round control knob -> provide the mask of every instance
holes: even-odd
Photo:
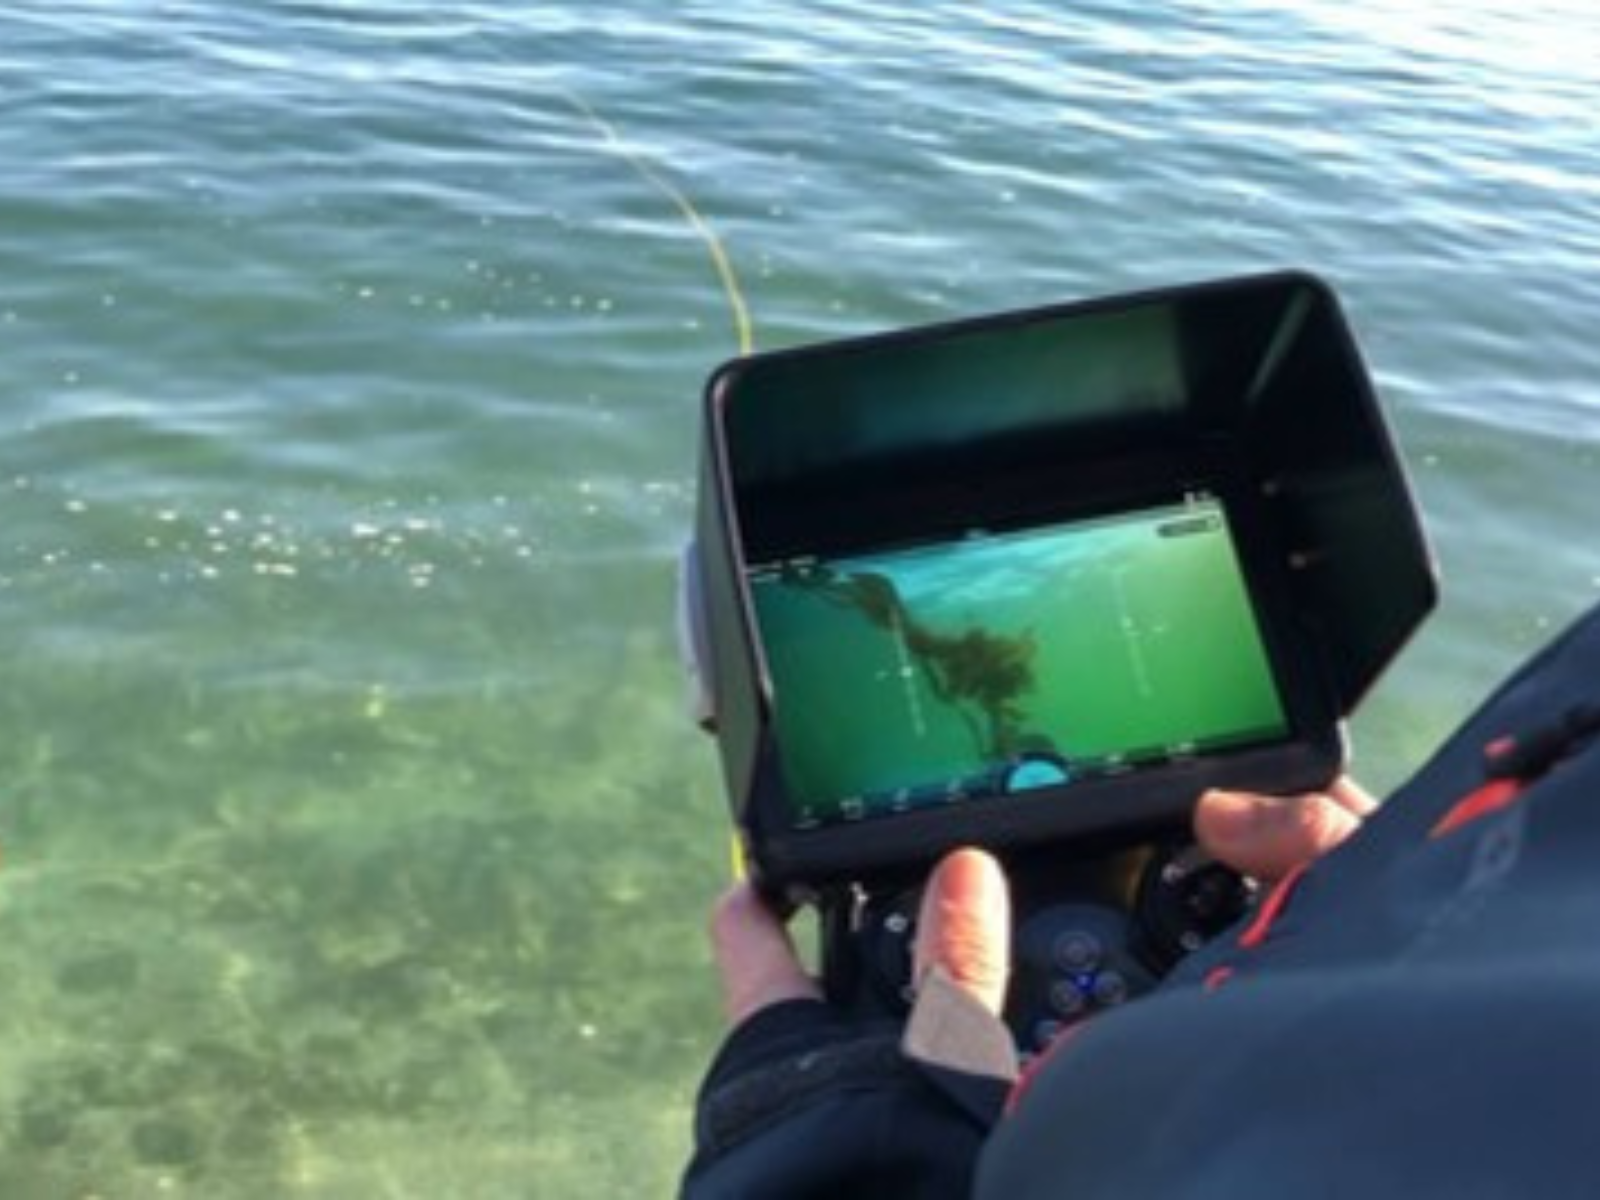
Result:
[[[1073,979],[1061,979],[1052,984],[1049,990],[1048,997],[1051,1009],[1062,1016],[1070,1018],[1080,1015],[1088,1005],[1088,995]]]
[[[1100,973],[1094,981],[1093,994],[1096,1003],[1104,1007],[1112,1007],[1120,1004],[1127,1000],[1129,993],[1128,982],[1119,972],[1109,970]]]
[[[1100,940],[1091,933],[1083,930],[1068,930],[1057,936],[1052,945],[1053,956],[1057,965],[1066,971],[1077,973],[1093,970],[1100,963],[1104,950]]]

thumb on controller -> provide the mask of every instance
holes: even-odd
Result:
[[[936,966],[941,968],[955,984],[998,1016],[1002,1008],[1010,966],[1010,903],[1007,882],[997,861],[988,853],[967,847],[948,854],[932,873],[921,901],[914,957],[914,978],[919,982]]]

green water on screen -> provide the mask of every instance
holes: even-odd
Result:
[[[797,823],[828,822],[961,799],[983,799],[1010,789],[1007,771],[1028,756],[1044,754],[1074,775],[1272,740],[1287,732],[1284,707],[1220,505],[1207,501],[995,536],[972,537],[874,556],[808,564],[758,576],[751,590],[773,688],[774,715],[785,780]],[[1071,793],[1038,802],[1071,806]]]

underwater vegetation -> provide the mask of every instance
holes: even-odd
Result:
[[[912,654],[926,667],[932,686],[941,699],[955,703],[965,715],[969,705],[980,714],[984,725],[978,737],[980,755],[992,761],[1007,759],[1022,748],[1024,740],[1022,699],[1034,686],[1033,662],[1037,646],[1031,633],[1009,637],[973,627],[956,634],[935,633],[915,624],[906,629],[906,643]]]
[[[923,668],[936,695],[958,711],[971,729],[978,758],[989,761],[1005,760],[1022,748],[1025,740],[1023,698],[1033,690],[1037,643],[1031,631],[1009,636],[974,626],[950,633],[933,628],[910,612],[892,579],[879,572],[836,572],[822,566],[807,571],[803,584],[837,604],[857,610],[871,624],[896,636],[913,659]]]
[[[7,838],[0,890],[0,1196],[31,1200],[77,1197],[451,1196],[628,1195],[686,1153],[687,1101],[677,1081],[696,1072],[716,1030],[698,927],[646,920],[653,910],[700,911],[724,853],[716,837],[694,840],[658,815],[714,793],[683,749],[683,732],[656,640],[635,636],[571,702],[534,695],[221,694],[154,674],[139,681],[86,668],[15,692],[0,706],[11,730],[35,730],[0,751],[8,786],[0,802]],[[130,717],[124,737],[75,735],[40,702],[77,703],[96,690],[105,709]],[[629,1129],[605,1164],[580,1154],[597,1120]],[[630,731],[625,753],[609,737],[616,728]]]

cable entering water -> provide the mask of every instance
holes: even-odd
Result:
[[[636,173],[657,191],[671,201],[705,246],[714,266],[733,315],[739,353],[748,354],[754,350],[753,324],[731,260],[721,239],[683,190],[653,165],[648,159],[628,145],[614,126],[578,95],[564,89],[555,89],[561,98],[580,114],[599,132],[607,146],[614,150]]]

